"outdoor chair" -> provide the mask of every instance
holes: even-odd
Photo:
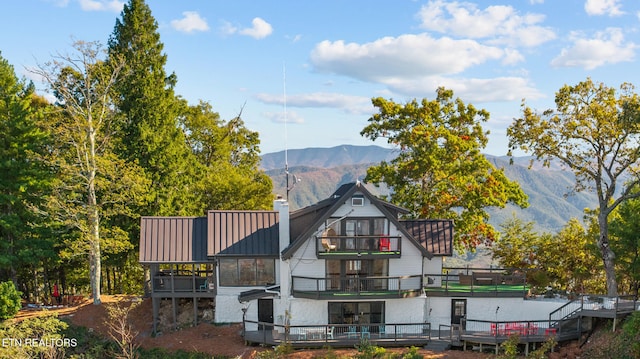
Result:
[[[367,339],[371,339],[370,338],[369,326],[362,326],[361,329],[361,337],[363,340],[366,336]]]
[[[327,333],[327,339],[334,339],[334,333],[335,327],[332,326],[328,332]]]
[[[382,251],[390,251],[390,239],[387,237],[381,237],[379,241],[379,250]]]
[[[351,338],[353,336],[355,338],[359,337],[358,336],[358,332],[357,334],[356,327],[354,326],[349,326],[347,332],[347,338]]]
[[[199,291],[207,291],[208,289],[208,279],[205,279],[204,283],[199,286]]]

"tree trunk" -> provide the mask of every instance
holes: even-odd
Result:
[[[615,270],[615,254],[610,246],[608,235],[608,212],[602,210],[602,207],[598,215],[599,229],[598,247],[600,250],[606,277],[606,283],[607,295],[612,297],[618,295],[617,288],[617,284]]]
[[[97,305],[101,304],[101,259],[100,236],[99,228],[100,222],[100,216],[96,193],[95,182],[98,169],[97,163],[95,130],[91,113],[87,118],[88,141],[89,147],[86,153],[88,174],[87,179],[88,184],[87,191],[89,236],[90,278],[93,300],[93,304]]]
[[[97,305],[101,304],[101,261],[100,248],[99,225],[99,220],[97,208],[94,206],[91,211],[90,220],[91,231],[90,236],[90,250],[89,257],[90,263],[90,278],[93,300],[93,304]]]

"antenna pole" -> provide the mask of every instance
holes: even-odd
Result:
[[[287,203],[289,200],[289,193],[290,189],[289,184],[288,158],[288,150],[287,139],[288,135],[287,130],[287,121],[288,123],[287,114],[286,89],[286,65],[283,61],[283,98],[284,120],[285,134],[284,138],[285,152],[285,169],[286,185],[285,183],[286,189],[286,197]]]

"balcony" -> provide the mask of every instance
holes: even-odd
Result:
[[[157,297],[215,297],[215,292],[213,283],[209,281],[207,277],[191,275],[165,274],[161,272],[153,277],[152,296]]]
[[[294,297],[314,299],[337,299],[360,298],[395,298],[414,297],[419,295],[422,291],[422,276],[418,275],[412,276],[391,277],[383,276],[355,277],[339,277],[315,278],[296,276],[292,276],[292,292]]]
[[[425,293],[429,296],[450,296],[473,297],[527,297],[530,287],[527,283],[524,270],[521,274],[508,274],[513,271],[499,268],[443,268],[444,274],[425,274]]]
[[[371,259],[378,258],[399,258],[401,255],[401,237],[397,236],[379,235],[373,235],[369,236],[325,236],[317,237],[316,244],[316,250],[318,258],[351,259],[358,259],[367,258]]]

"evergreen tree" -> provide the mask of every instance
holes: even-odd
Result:
[[[157,24],[144,0],[131,0],[125,5],[109,40],[109,57],[111,61],[125,61],[122,75],[115,87],[119,117],[119,134],[121,143],[118,147],[118,151],[127,161],[139,163],[152,182],[152,203],[140,211],[145,215],[194,215],[197,207],[193,183],[196,177],[197,163],[187,145],[184,133],[179,125],[179,119],[186,109],[186,104],[175,96],[174,89],[177,80],[175,74],[167,75],[164,69],[167,58],[163,51]],[[130,232],[135,236],[135,229]]]
[[[0,268],[2,279],[11,279],[16,286],[20,285],[19,277],[23,269],[38,266],[41,261],[55,256],[51,241],[43,234],[46,226],[45,219],[40,213],[40,209],[44,195],[52,180],[52,173],[41,159],[40,152],[47,148],[48,136],[38,125],[42,114],[40,110],[47,105],[43,100],[35,95],[33,85],[20,80],[16,77],[13,67],[0,55]]]

